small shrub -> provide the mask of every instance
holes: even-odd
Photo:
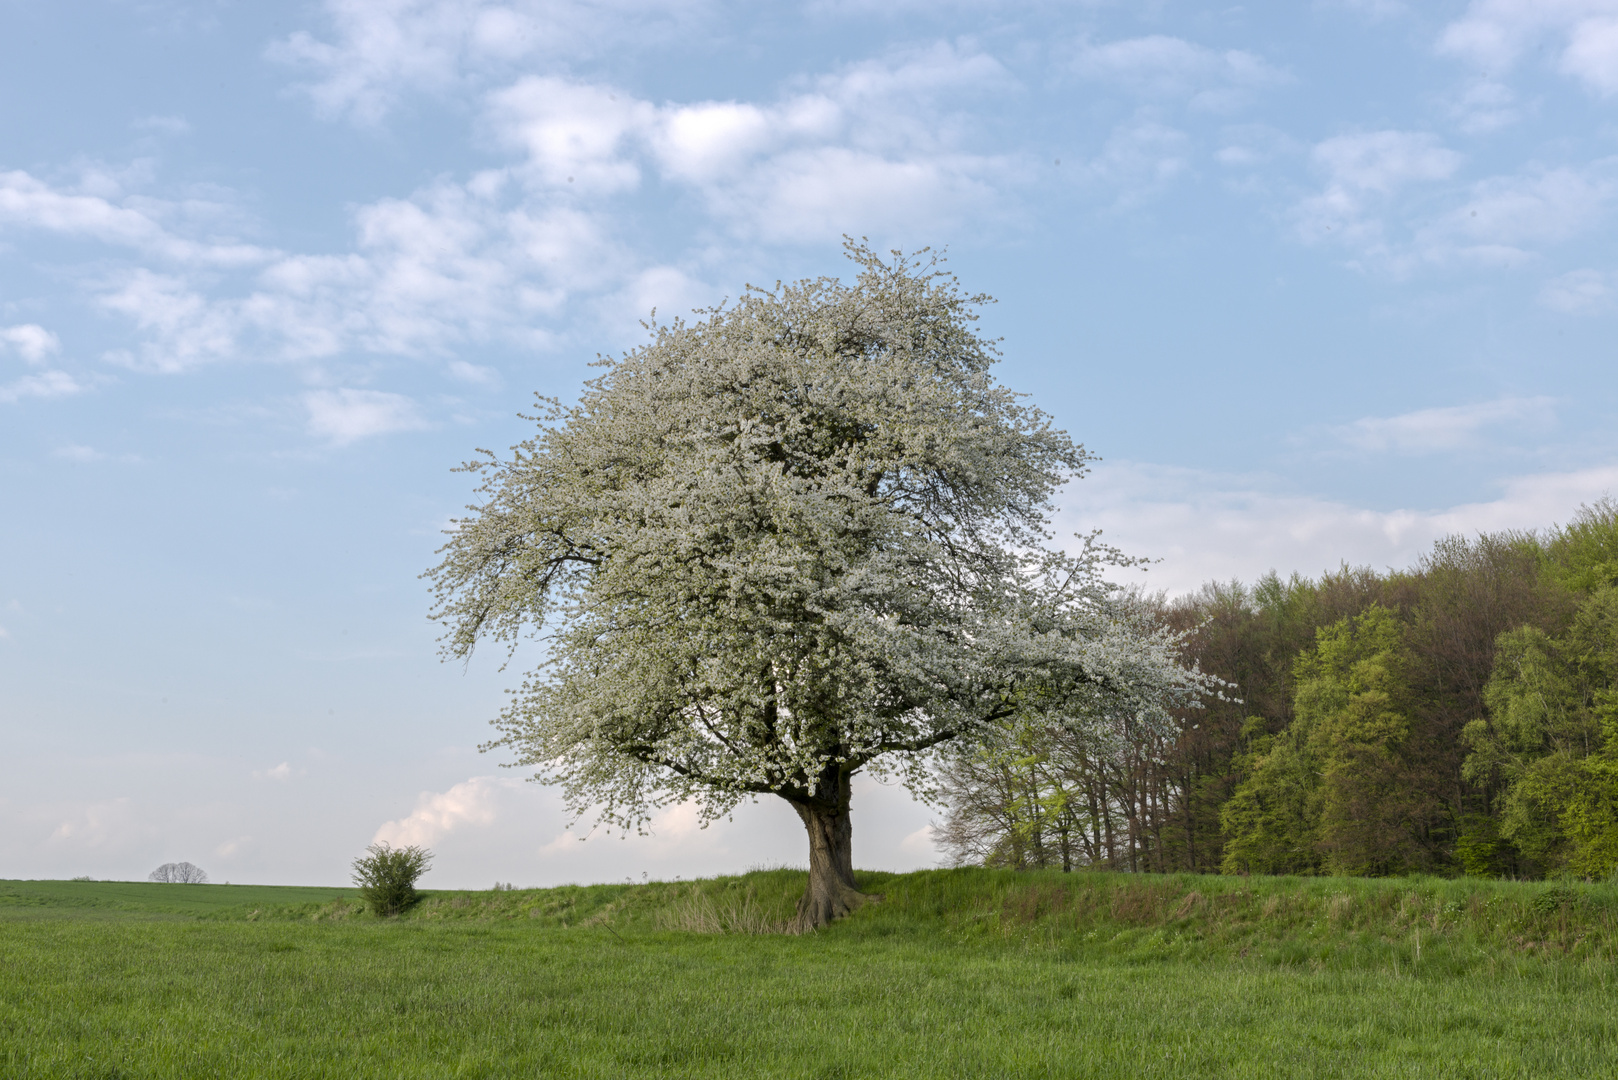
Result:
[[[1578,891],[1566,883],[1558,883],[1535,896],[1531,902],[1531,907],[1534,912],[1544,915],[1557,913],[1565,907],[1574,908],[1580,904],[1582,897]]]
[[[367,853],[354,861],[354,880],[359,889],[361,898],[372,913],[381,916],[397,915],[420,899],[414,884],[431,865],[432,854],[427,849],[414,845],[396,848],[386,843],[372,845],[366,849]]]

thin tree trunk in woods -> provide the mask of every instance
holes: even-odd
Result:
[[[1089,828],[1086,835],[1090,848],[1090,863],[1092,867],[1101,867],[1105,864],[1102,852],[1102,828],[1101,809],[1097,798],[1094,771],[1089,769],[1085,778],[1085,792],[1089,810]]]
[[[790,927],[792,932],[801,933],[817,929],[851,912],[866,902],[881,898],[860,893],[855,883],[852,862],[852,832],[850,811],[851,777],[841,773],[835,783],[835,804],[792,802],[807,829],[810,852],[809,882]]]
[[[1036,767],[1029,765],[1029,793],[1030,817],[1032,822],[1033,864],[1035,868],[1044,868],[1046,864],[1044,837],[1045,825],[1041,819],[1040,786]]]
[[[1196,826],[1193,803],[1193,777],[1191,773],[1182,773],[1179,778],[1180,782],[1181,805],[1184,811],[1186,833],[1187,863],[1189,870],[1194,873],[1199,872],[1196,842]]]
[[[1106,773],[1102,771],[1100,775],[1100,794],[1099,801],[1102,812],[1101,818],[1106,859],[1108,869],[1116,869],[1117,851],[1111,800],[1108,790]]]
[[[1154,760],[1153,781],[1154,795],[1151,822],[1154,862],[1159,873],[1168,873],[1168,854],[1163,837],[1163,829],[1168,811],[1169,802],[1164,774],[1157,769]]]

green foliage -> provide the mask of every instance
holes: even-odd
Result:
[[[1410,726],[1405,654],[1406,630],[1392,611],[1374,603],[1364,614],[1339,621],[1316,632],[1316,648],[1298,657],[1293,666],[1295,689],[1293,722],[1282,734],[1254,741],[1246,768],[1250,775],[1227,803],[1222,818],[1227,835],[1224,866],[1225,872],[1393,874],[1421,865],[1421,853],[1409,831],[1403,753]],[[1256,733],[1263,722],[1250,720],[1249,730]]]
[[[379,916],[397,915],[417,902],[419,896],[414,884],[430,866],[432,857],[428,850],[416,845],[395,848],[385,842],[368,847],[365,855],[356,858],[353,865],[353,879],[359,890],[360,897],[372,913]]]
[[[1026,869],[1057,867],[1070,871],[1078,866],[1142,869],[1140,837],[1113,825],[1117,805],[1134,806],[1152,796],[1141,788],[1142,762],[1127,756],[1130,752],[1159,756],[1166,750],[1165,741],[1135,717],[1115,717],[1112,730],[1051,723],[1037,714],[1008,717],[982,736],[942,754],[938,785],[950,809],[934,838],[955,864]]]
[[[1097,745],[1065,806],[1079,806],[1108,841],[1094,857],[1080,844],[1079,865],[1132,869],[1221,869],[1230,873],[1336,873],[1382,875],[1409,872],[1533,878],[1565,872],[1597,880],[1618,868],[1618,588],[1607,581],[1618,542],[1618,504],[1607,501],[1582,510],[1572,524],[1546,535],[1518,532],[1441,539],[1411,570],[1383,574],[1347,566],[1316,579],[1267,575],[1251,587],[1223,581],[1154,610],[1155,617],[1184,635],[1186,658],[1230,685],[1226,696],[1177,713],[1178,732],[1114,730],[1112,740]],[[1038,738],[1018,752],[1041,775],[1060,757]],[[986,851],[1016,850],[1009,824],[984,836]]]
[[[1594,504],[1582,507],[1571,523],[1555,531],[1545,549],[1546,574],[1572,592],[1591,593],[1605,586],[1618,586],[1618,502],[1604,497]]]
[[[1317,773],[1291,729],[1278,736],[1261,735],[1263,719],[1254,717],[1248,722],[1249,754],[1236,763],[1249,775],[1221,809],[1221,823],[1225,833],[1223,871],[1234,874],[1291,874],[1315,872],[1321,863],[1316,846],[1318,828]]]
[[[1463,818],[1460,832],[1455,845],[1455,854],[1463,873],[1469,877],[1498,877],[1507,874],[1506,843],[1500,835],[1499,822],[1495,817],[1481,813],[1470,813]]]
[[[1294,676],[1298,684],[1294,725],[1307,740],[1309,758],[1318,765],[1319,847],[1327,873],[1383,876],[1404,872],[1421,865],[1421,854],[1409,831],[1408,791],[1404,779],[1404,748],[1411,724],[1405,653],[1406,629],[1390,610],[1375,604],[1365,614],[1320,630],[1316,649],[1297,660]]]
[[[1492,791],[1502,838],[1511,843],[1534,872],[1568,871],[1586,877],[1603,877],[1618,865],[1618,713],[1614,707],[1618,675],[1618,588],[1602,584],[1583,597],[1564,631],[1557,635],[1529,626],[1500,635],[1493,673],[1484,694],[1488,715],[1466,726],[1462,736],[1471,750],[1462,771],[1468,781]]]

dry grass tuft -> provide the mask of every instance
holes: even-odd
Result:
[[[1203,895],[1197,891],[1188,892],[1170,917],[1175,921],[1189,917],[1203,902]]]
[[[752,887],[740,895],[728,894],[716,899],[694,887],[688,893],[672,901],[657,914],[660,929],[709,934],[783,934],[788,932],[788,921],[770,919],[760,906]]]
[[[1350,922],[1354,905],[1354,898],[1351,894],[1343,893],[1331,897],[1327,904],[1327,913],[1328,919],[1333,926],[1345,926]]]

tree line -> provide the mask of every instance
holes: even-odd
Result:
[[[1316,579],[1267,575],[1255,584],[1211,583],[1188,597],[1140,599],[1161,626],[1183,634],[1184,660],[1227,682],[1225,696],[1175,711],[1167,724],[1124,713],[1086,725],[1056,724],[1030,713],[1001,720],[992,738],[963,746],[943,757],[938,777],[947,812],[937,834],[953,860],[1019,868],[1051,867],[1166,872],[1379,875],[1410,873],[1538,878],[1563,873],[1596,878],[1618,869],[1618,503],[1604,500],[1583,508],[1570,524],[1543,532],[1509,532],[1442,539],[1411,569],[1383,573],[1347,566]]]

